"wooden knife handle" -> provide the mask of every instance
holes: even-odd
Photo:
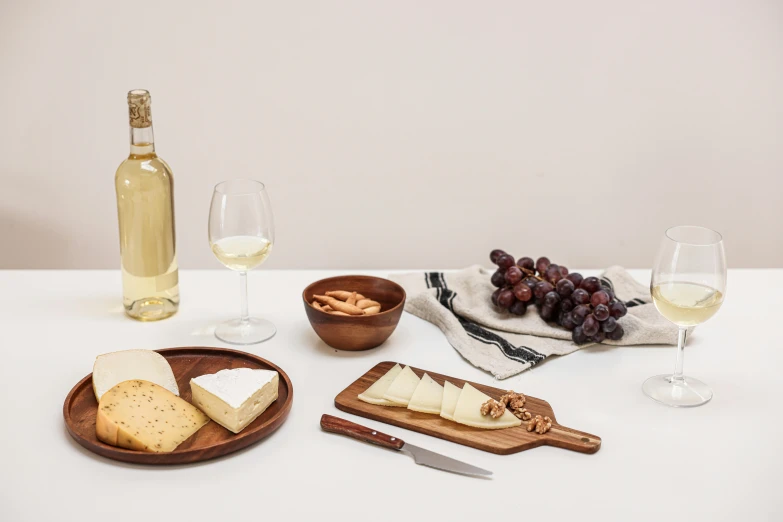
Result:
[[[405,442],[400,439],[338,417],[332,416],[324,413],[321,418],[321,426],[323,430],[348,436],[358,440],[397,450],[401,449]]]

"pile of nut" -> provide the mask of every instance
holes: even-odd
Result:
[[[367,298],[361,294],[354,291],[348,291],[341,290],[337,291],[329,291],[322,295],[313,295],[312,306],[321,311],[334,315],[351,316],[373,315],[381,312],[381,305],[377,301]]]
[[[546,433],[551,428],[552,422],[548,416],[535,415],[535,417],[523,407],[526,401],[525,395],[509,390],[506,394],[502,395],[499,400],[491,399],[482,404],[480,411],[483,416],[489,415],[493,418],[500,418],[508,407],[517,418],[527,422],[527,432],[535,431],[540,434]]]

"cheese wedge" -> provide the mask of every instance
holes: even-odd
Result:
[[[276,371],[246,368],[223,369],[214,374],[207,374],[191,379],[192,400],[194,404],[216,422],[234,433],[238,433],[251,423],[269,407],[278,397],[279,375]]]
[[[517,418],[507,409],[501,417],[495,419],[488,415],[484,416],[480,412],[481,405],[491,398],[466,382],[461,392],[454,412],[454,416],[453,420],[458,423],[473,427],[485,429],[500,429],[518,426],[522,424],[521,420]]]
[[[407,408],[414,411],[438,415],[441,410],[444,388],[429,376],[425,373],[415,390],[408,404]]]
[[[383,397],[392,402],[407,407],[408,403],[420,381],[419,377],[406,365],[391,384]]]
[[[399,364],[395,364],[391,369],[362,393],[357,396],[359,400],[372,404],[384,406],[401,406],[383,398],[384,395],[393,381],[402,370],[402,368]]]
[[[103,394],[99,403],[96,419],[96,437],[107,444],[124,448],[148,452],[170,452],[209,422],[209,418],[195,407],[159,385],[143,380],[128,380],[118,384]]]
[[[459,397],[461,393],[461,389],[447,381],[444,383],[443,398],[440,411],[440,416],[448,420],[454,420],[454,413]]]
[[[143,380],[157,384],[165,388],[175,395],[180,395],[174,374],[169,364],[163,356],[151,350],[134,349],[109,353],[97,356],[93,369],[92,381],[94,394],[99,402],[105,392],[121,382],[129,380]]]

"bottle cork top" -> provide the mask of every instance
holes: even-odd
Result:
[[[136,128],[145,128],[152,126],[151,117],[151,100],[150,93],[146,90],[139,89],[130,91],[128,94],[129,116],[130,126]]]

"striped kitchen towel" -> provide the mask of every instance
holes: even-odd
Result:
[[[489,298],[495,289],[490,282],[492,271],[476,265],[459,271],[396,274],[389,277],[403,286],[409,296],[404,310],[436,325],[443,331],[451,345],[473,365],[490,372],[498,379],[504,379],[522,372],[552,355],[566,355],[591,344],[577,345],[571,341],[571,332],[542,320],[534,308],[522,316],[512,315],[493,306]],[[600,276],[601,284],[612,289],[617,297],[625,303],[628,309],[627,315],[618,321],[626,332],[620,341],[603,341],[608,345],[677,344],[677,328],[659,314],[652,303],[649,289],[639,283],[622,267],[612,266]]]

